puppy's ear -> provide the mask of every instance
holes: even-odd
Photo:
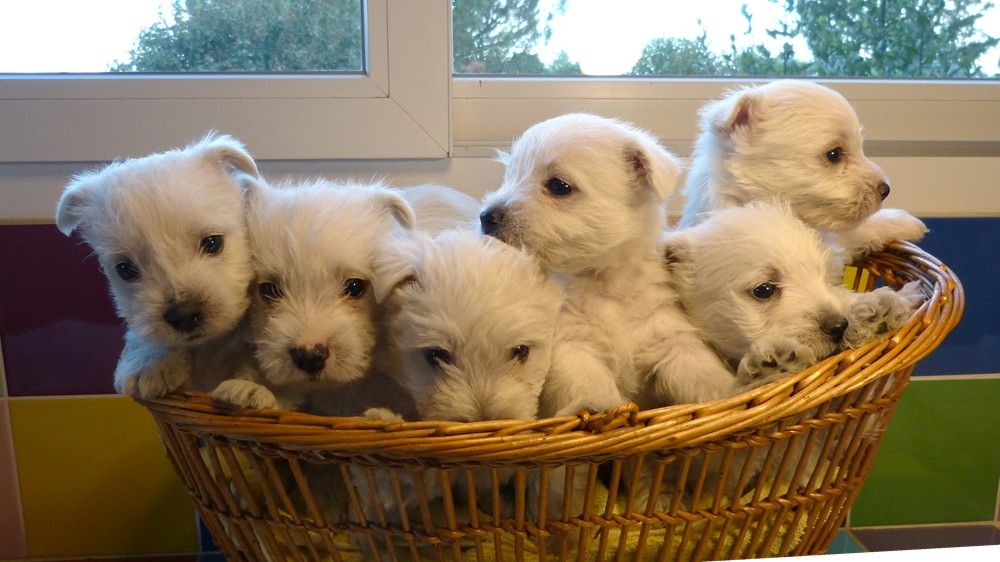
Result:
[[[79,227],[85,217],[87,208],[92,205],[95,197],[102,188],[102,184],[98,180],[98,173],[90,173],[74,177],[72,181],[66,185],[57,205],[55,218],[57,227],[62,233],[68,236]]]
[[[640,187],[653,189],[660,199],[665,199],[670,196],[676,187],[682,166],[680,160],[668,151],[653,138],[640,132],[634,141],[626,147],[625,156],[627,163],[631,166]]]
[[[401,233],[388,237],[382,244],[375,260],[372,284],[376,302],[381,303],[398,288],[410,283],[418,283],[418,268],[431,241],[425,233],[419,232]]]
[[[264,197],[264,191],[270,188],[261,178],[242,173],[237,173],[234,178],[242,193],[245,209],[249,209],[254,204],[260,202],[262,197]]]
[[[254,160],[240,141],[228,135],[211,132],[192,147],[202,151],[205,158],[254,177],[261,176]]]
[[[407,201],[397,192],[384,189],[380,201],[386,213],[390,213],[395,221],[406,230],[412,230],[416,223],[416,218],[413,210]]]
[[[754,123],[758,116],[760,104],[759,95],[755,89],[749,88],[736,92],[724,99],[708,105],[702,113],[703,125],[710,127],[726,139],[746,134],[752,130]]]
[[[693,282],[694,266],[694,237],[686,230],[665,231],[660,239],[659,246],[663,266],[669,274],[669,282],[674,289],[683,292]]]
[[[499,150],[495,150],[494,160],[505,166],[509,166],[511,161],[511,157],[510,153],[503,151]]]

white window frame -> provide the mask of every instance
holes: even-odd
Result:
[[[506,145],[524,129],[541,120],[567,112],[584,111],[625,119],[649,130],[662,139],[667,146],[683,154],[688,154],[698,133],[698,111],[708,100],[717,99],[735,86],[762,81],[758,79],[715,78],[711,79],[585,78],[479,78],[457,76],[453,82],[454,154],[469,156],[485,156]],[[1000,82],[993,80],[948,81],[886,80],[852,80],[819,80],[845,95],[857,110],[865,127],[866,151],[871,155],[894,156],[1000,156]]]
[[[0,134],[0,162],[100,161],[152,152],[191,141],[211,129],[232,133],[246,143],[257,159],[352,159],[445,158],[450,151],[450,2],[406,2],[386,0],[366,0],[367,73],[357,74],[264,75],[142,75],[0,75],[0,131],[14,131],[18,134]]]

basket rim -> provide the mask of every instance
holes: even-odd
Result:
[[[643,410],[631,402],[607,412],[531,420],[497,420],[474,422],[426,421],[392,421],[325,416],[274,409],[232,411],[213,403],[206,394],[184,389],[157,399],[135,399],[163,423],[179,425],[205,438],[247,442],[250,446],[344,457],[378,457],[384,459],[422,459],[483,463],[509,461],[514,456],[539,464],[575,459],[608,458],[647,452],[694,447],[711,440],[748,431],[802,413],[893,373],[907,373],[944,340],[961,318],[965,302],[964,288],[953,271],[933,256],[910,242],[895,242],[870,257],[865,267],[888,284],[899,286],[911,280],[920,281],[928,298],[897,333],[829,357],[801,372],[732,397],[699,404],[681,404]]]

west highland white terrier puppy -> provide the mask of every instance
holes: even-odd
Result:
[[[824,244],[819,234],[799,220],[787,205],[757,202],[712,213],[706,221],[692,228],[666,233],[662,254],[687,314],[746,385],[799,371],[847,347],[857,347],[878,336],[898,330],[923,298],[918,283],[911,283],[898,292],[886,287],[870,293],[853,293],[842,287],[838,278],[844,262]]]
[[[819,233],[799,220],[787,205],[752,201],[745,206],[726,209],[710,214],[704,222],[694,227],[664,234],[663,258],[691,319],[738,376],[740,390],[752,388],[797,372],[843,349],[863,345],[874,338],[897,331],[925,298],[916,281],[897,292],[887,286],[864,294],[850,292],[838,282],[844,261],[823,242]],[[746,455],[738,451],[727,478],[728,491],[734,492]],[[801,474],[802,484],[809,478],[818,461],[818,446]],[[760,471],[764,459],[761,453],[748,477]],[[801,441],[793,449],[793,459],[802,454]],[[796,463],[790,463],[782,477],[790,477]],[[719,466],[712,465],[710,477],[719,473]],[[778,466],[769,467],[773,481]]]
[[[463,421],[537,418],[538,400],[549,368],[555,324],[562,300],[562,291],[531,254],[471,231],[452,230],[432,238],[423,233],[391,240],[376,261],[376,295],[386,301],[384,369],[411,395],[420,419]],[[408,509],[417,498],[413,493],[403,494],[404,505],[398,507],[391,485],[377,485],[380,501],[397,512]],[[427,469],[424,473],[426,490],[432,499],[441,496],[441,473]],[[474,473],[476,488],[480,493],[491,490],[491,472],[485,469]],[[378,419],[401,419],[387,409],[369,411],[366,416]],[[364,489],[363,498],[372,494],[371,483],[359,473],[355,481]],[[375,479],[388,481],[389,474],[376,470]],[[464,479],[464,474],[454,470],[452,477]]]
[[[849,256],[880,249],[891,240],[919,240],[927,230],[920,220],[899,209],[879,209],[890,192],[890,183],[883,171],[863,153],[861,125],[852,107],[842,95],[824,86],[802,80],[780,80],[761,86],[737,90],[722,99],[708,104],[701,111],[701,134],[695,146],[692,166],[684,188],[687,201],[679,226],[686,227],[700,222],[707,211],[742,205],[752,201],[776,198],[785,201],[806,224],[831,234],[834,241],[846,250]]]
[[[540,415],[575,415],[583,409],[607,410],[633,399],[642,406],[704,401],[728,396],[736,379],[681,312],[656,248],[664,223],[664,200],[674,188],[679,171],[678,160],[648,134],[628,124],[587,114],[569,114],[536,124],[513,143],[511,154],[500,157],[506,166],[502,187],[487,196],[480,219],[483,232],[538,255],[548,268],[565,278],[566,298],[558,323],[552,365],[542,396]]]
[[[469,230],[477,230],[480,201],[464,193],[449,187],[436,184],[424,184],[400,188],[399,193],[410,205],[416,218],[415,229],[434,235],[447,230],[458,228]]]
[[[93,248],[108,279],[117,312],[127,323],[125,346],[114,374],[116,391],[145,398],[157,397],[193,381],[195,388],[209,390],[217,379],[210,371],[238,360],[242,348],[233,333],[248,308],[252,269],[244,215],[243,180],[259,175],[256,164],[240,142],[227,135],[211,134],[187,147],[111,164],[101,170],[77,175],[66,187],[56,209],[56,225],[65,235],[79,229],[86,243]]]
[[[249,314],[253,346],[259,373],[255,376],[236,378],[223,382],[212,394],[216,399],[239,406],[296,408],[316,382],[347,383],[363,377],[370,369],[376,337],[376,304],[372,289],[375,261],[378,248],[394,231],[412,228],[415,218],[409,205],[397,192],[381,185],[343,184],[320,180],[310,183],[271,187],[257,181],[249,192],[247,217],[256,282]]]

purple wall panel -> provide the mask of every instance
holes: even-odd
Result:
[[[76,237],[66,238],[52,225],[0,225],[0,339],[2,343],[9,396],[104,394],[113,392],[112,373],[122,346],[123,324],[115,315],[104,277],[91,250]]]

